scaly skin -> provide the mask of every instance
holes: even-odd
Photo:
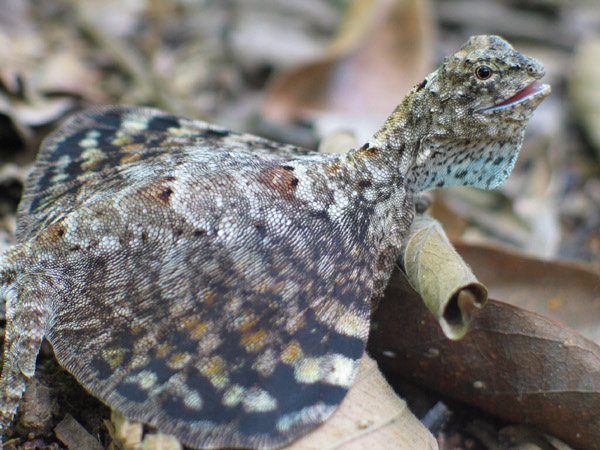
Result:
[[[533,94],[519,103],[502,104],[544,75],[541,64],[516,52],[499,37],[475,37],[412,90],[368,144],[345,155],[320,155],[145,108],[110,107],[87,111],[73,118],[45,142],[19,208],[17,234],[21,243],[0,258],[0,291],[7,303],[4,367],[0,383],[0,431],[5,432],[15,413],[28,378],[32,377],[42,337],[48,338],[60,363],[87,389],[125,417],[148,423],[194,447],[276,447],[286,444],[327,419],[342,400],[354,377],[367,339],[372,298],[382,294],[413,216],[412,194],[437,186],[462,184],[490,188],[503,181],[512,168],[533,110],[551,90],[537,83],[523,92]]]

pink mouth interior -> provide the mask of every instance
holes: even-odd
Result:
[[[510,105],[519,101],[526,97],[534,94],[540,91],[544,88],[543,84],[536,81],[526,87],[513,96],[506,100],[494,106],[494,108]]]

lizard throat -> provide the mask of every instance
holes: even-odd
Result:
[[[539,82],[535,81],[511,97],[491,107],[480,110],[480,112],[485,113],[508,109],[514,106],[538,97],[540,101],[550,93],[550,86]]]

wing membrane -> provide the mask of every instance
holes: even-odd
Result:
[[[147,128],[132,134],[128,150],[109,147],[130,110],[110,110],[122,123],[95,113],[81,116],[49,140],[42,152],[40,165],[28,183],[29,194],[21,209],[34,217],[20,227],[22,235],[38,233],[33,271],[49,273],[47,254],[53,262],[50,276],[61,280],[47,333],[59,362],[96,396],[127,417],[154,425],[194,447],[271,447],[283,445],[326,419],[341,401],[351,383],[363,352],[369,324],[373,255],[361,239],[365,224],[359,220],[333,221],[311,202],[295,195],[294,189],[308,178],[291,178],[288,152],[281,155],[268,148],[258,154],[247,150],[246,135],[237,136],[240,150],[224,144],[223,138],[201,138],[197,121],[195,131],[179,141],[170,127]],[[60,194],[46,179],[65,154],[80,165],[70,171]],[[103,148],[102,159],[86,173],[76,171],[86,157],[80,148]],[[156,124],[156,113],[143,110],[149,124]],[[165,124],[178,122],[182,131],[181,119],[159,119]],[[122,160],[139,154],[141,158],[128,164]],[[100,134],[85,142],[91,130]]]

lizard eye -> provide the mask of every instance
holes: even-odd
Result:
[[[477,78],[481,80],[485,80],[490,78],[492,74],[492,69],[487,66],[483,65],[478,67],[475,70],[475,74]]]

